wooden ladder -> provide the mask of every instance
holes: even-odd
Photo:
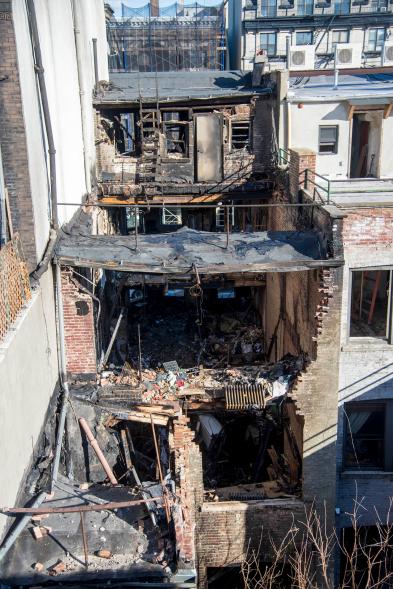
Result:
[[[361,287],[360,304],[360,317],[361,319],[365,312],[367,315],[367,324],[370,325],[372,321],[375,309],[378,292],[381,280],[381,271],[375,271],[376,277],[374,278],[368,275],[367,270],[363,274]],[[371,298],[366,298],[363,296],[364,288],[364,281],[368,281],[373,283]]]

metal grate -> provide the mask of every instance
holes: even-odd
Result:
[[[243,410],[251,407],[258,408],[265,408],[265,395],[264,386],[260,384],[258,385],[235,384],[230,386],[225,387],[225,394],[226,408],[229,410]]]
[[[4,338],[8,330],[16,319],[20,311],[31,297],[28,271],[24,259],[18,234],[13,239],[4,245],[0,250],[0,341]]]

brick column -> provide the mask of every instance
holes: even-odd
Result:
[[[174,422],[173,445],[176,479],[176,494],[180,500],[173,511],[174,523],[179,560],[194,567],[196,560],[196,522],[198,509],[203,503],[203,477],[201,452],[194,440],[195,434],[188,424],[190,419],[182,415]]]
[[[290,151],[289,178],[290,197],[297,200],[299,189],[299,185],[304,179],[304,174],[300,175],[305,169],[316,171],[316,153],[310,149],[304,148],[292,148]],[[309,173],[309,178],[314,179],[314,175]],[[310,189],[312,192],[312,185]]]
[[[92,299],[85,293],[80,291],[77,286],[72,280],[72,271],[68,270],[62,270],[62,289],[65,331],[66,353],[66,371],[72,375],[81,375],[94,378],[97,370],[95,337],[94,312]]]

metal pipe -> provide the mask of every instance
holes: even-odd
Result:
[[[106,474],[112,485],[117,485],[117,480],[104,455],[100,448],[96,439],[91,431],[89,426],[84,418],[79,418],[79,423],[95,453],[101,464]]]
[[[1,562],[21,533],[24,530],[31,520],[31,514],[26,512],[20,512],[27,514],[22,517],[18,522],[11,532],[7,537],[1,546],[0,551],[0,562]],[[47,492],[41,492],[38,496],[33,503],[30,508],[24,508],[27,509],[31,509],[38,508],[45,500],[47,496]],[[0,512],[5,513],[10,513],[7,511],[0,510]]]
[[[227,250],[229,246],[229,242],[230,224],[230,210],[228,205],[226,208],[226,248]]]
[[[65,335],[63,303],[61,285],[61,274],[60,265],[56,264],[55,278],[56,288],[56,307],[58,346],[59,352],[59,366],[60,380],[63,390],[63,394],[59,420],[54,458],[52,472],[51,491],[53,492],[55,484],[57,480],[60,461],[62,443],[68,406],[69,390],[66,367]]]
[[[335,45],[334,58],[334,83],[333,88],[336,89],[338,88],[339,75],[338,64],[338,44]]]
[[[135,227],[135,250],[138,251],[138,230],[139,214],[138,209],[136,206],[134,209]]]
[[[139,322],[137,327],[138,335],[138,367],[139,377],[140,383],[142,380],[142,359],[141,340],[140,326]]]
[[[52,223],[54,228],[58,228],[57,195],[56,156],[56,152],[52,126],[49,107],[49,103],[46,85],[40,44],[34,0],[26,0],[29,16],[29,20],[32,42],[34,63],[39,86],[43,114],[48,145],[50,176],[50,187],[51,209]]]
[[[88,567],[88,552],[87,537],[86,533],[84,516],[84,512],[80,512],[80,518],[81,528],[83,543],[85,562],[85,566],[87,570]]]
[[[6,242],[7,238],[7,223],[6,200],[5,187],[3,170],[1,148],[0,144],[0,245],[2,245]]]
[[[231,208],[263,208],[282,207],[280,206],[288,207],[311,206],[315,206],[314,204],[306,203],[250,203],[248,204],[231,204]],[[97,206],[105,208],[130,207],[130,203],[108,203],[97,201],[90,203],[84,203],[83,207]],[[218,205],[216,204],[202,204],[198,203],[192,204],[187,203],[178,205],[182,208],[187,209],[212,208],[216,209]],[[162,208],[163,203],[158,202],[156,203],[151,203],[147,205],[141,204],[138,205],[139,208],[145,208],[149,209],[158,208]],[[80,203],[59,203],[59,205],[70,206],[80,206]],[[323,176],[317,175],[324,179],[326,179]],[[337,182],[341,182],[343,180],[336,180]],[[378,188],[378,192],[380,192],[381,188]]]
[[[97,91],[97,89],[99,80],[98,67],[97,43],[97,38],[92,38],[93,49],[94,69],[94,73],[95,85]]]
[[[96,504],[98,503],[68,507],[46,508],[34,507],[34,503],[31,507],[22,508],[4,507],[0,507],[0,513],[11,515],[24,514],[29,515],[30,520],[32,515],[55,514],[71,513],[92,512],[120,509],[142,504],[148,502],[153,502],[164,498],[161,496],[156,496],[142,499],[117,502],[111,502]]]
[[[58,234],[56,230],[52,229],[50,231],[49,238],[46,249],[43,256],[41,260],[34,271],[30,275],[31,279],[38,281],[42,275],[46,272],[52,259],[53,252],[56,244]]]
[[[291,42],[291,37],[288,35],[286,38],[286,61],[287,69],[290,70],[291,64],[290,54]]]
[[[90,164],[87,146],[90,142],[86,124],[87,114],[85,100],[91,90],[86,88],[85,79],[82,72],[83,70],[83,63],[82,59],[83,51],[83,44],[81,41],[81,24],[79,16],[78,7],[81,8],[82,3],[72,0],[72,7],[74,30],[74,36],[77,64],[77,68],[79,91],[81,115],[81,122],[83,142],[84,165],[86,193],[89,195],[91,192],[91,183]]]

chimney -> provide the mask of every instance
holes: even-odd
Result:
[[[268,58],[264,50],[260,50],[255,56],[253,69],[252,76],[252,87],[256,87],[261,85],[262,77],[265,72],[266,65]]]
[[[159,15],[159,0],[150,0],[150,16],[153,17],[158,17]]]

